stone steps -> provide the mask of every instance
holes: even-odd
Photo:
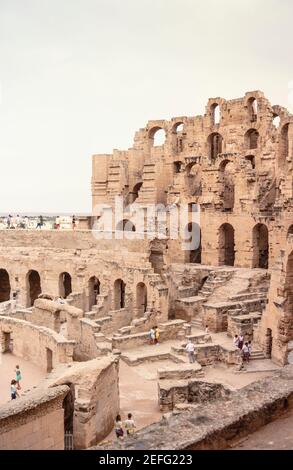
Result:
[[[203,330],[204,328],[202,322],[202,320],[198,318],[193,318],[191,321],[191,325],[198,329],[202,329]]]
[[[256,351],[252,351],[250,358],[250,360],[260,360],[265,359],[265,355],[264,355],[263,351],[259,350],[254,350]]]

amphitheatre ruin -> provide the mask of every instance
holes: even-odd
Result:
[[[210,98],[203,115],[192,117],[179,116],[168,120],[152,120],[135,133],[133,146],[126,151],[114,150],[113,154],[94,155],[92,159],[92,217],[82,218],[76,230],[48,230],[0,229],[0,328],[1,340],[0,449],[109,449],[122,448],[145,449],[224,449],[283,415],[289,420],[293,401],[293,336],[293,117],[284,107],[272,105],[261,91],[252,91],[237,99]],[[119,443],[113,431],[115,417],[119,412],[125,420],[128,411],[133,413],[137,428],[136,434]],[[253,342],[251,360],[243,366],[238,348],[232,344],[235,334]],[[10,401],[10,383],[16,364],[20,365],[23,377],[19,398]],[[122,200],[121,219],[115,214],[106,230],[101,229],[105,213],[113,213],[118,196]],[[159,345],[149,344],[149,330],[156,325],[160,332]],[[189,363],[185,348],[190,339],[195,345],[195,363]],[[180,206],[186,209],[184,225],[174,222],[174,214]],[[143,213],[141,226],[136,223],[138,211]],[[193,235],[200,242],[187,248]],[[150,222],[148,208],[155,208]]]

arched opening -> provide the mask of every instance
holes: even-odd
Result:
[[[165,130],[160,127],[156,127],[152,129],[151,129],[149,133],[149,138],[151,146],[157,147],[160,146],[164,145],[166,139],[166,135]]]
[[[234,233],[234,229],[231,224],[225,223],[220,227],[219,232],[219,265],[223,265],[234,266],[235,258],[235,248]]]
[[[72,280],[71,276],[68,272],[64,272],[60,274],[59,279],[59,294],[62,298],[66,299],[72,292]]]
[[[164,267],[164,255],[162,249],[158,246],[154,245],[152,246],[151,244],[151,250],[149,260],[155,273],[160,275]]]
[[[99,279],[95,276],[93,276],[89,279],[88,288],[89,307],[89,311],[91,311],[93,306],[96,305],[97,305],[97,298],[100,293],[100,283]]]
[[[253,97],[251,97],[248,101],[247,105],[249,117],[250,121],[253,122],[257,121],[257,115],[258,109],[257,100]]]
[[[128,204],[133,204],[136,200],[138,198],[139,192],[141,188],[143,183],[142,182],[138,182],[133,188],[132,193],[131,191],[128,195]]]
[[[279,128],[281,120],[280,116],[279,116],[276,114],[273,115],[273,120],[272,122],[274,127],[277,129]]]
[[[279,167],[283,170],[285,170],[287,165],[287,160],[286,160],[289,154],[289,124],[287,124],[282,127],[280,135],[280,139],[279,158]]]
[[[181,172],[181,170],[183,163],[180,161],[175,161],[173,164],[174,174],[177,174]]]
[[[172,130],[173,138],[172,136],[173,142],[173,146],[175,153],[179,153],[183,151],[183,136],[184,126],[183,122],[182,122],[178,121],[180,122],[175,123]]]
[[[253,155],[248,155],[246,156],[245,157],[245,161],[246,159],[249,163],[250,162],[252,170],[253,169],[255,169],[255,156]]]
[[[290,225],[290,226],[287,233],[287,238],[292,235],[293,235],[293,225]]]
[[[126,285],[123,280],[119,279],[117,279],[114,283],[114,309],[117,310],[124,308],[125,308],[125,291]]]
[[[191,263],[201,263],[201,230],[198,224],[194,222],[187,223],[185,230],[185,234],[186,262]]]
[[[212,133],[208,138],[208,152],[210,160],[213,162],[215,161],[218,155],[222,153],[223,141],[223,137],[218,133]]]
[[[200,196],[202,193],[202,175],[201,168],[197,163],[193,162],[186,166],[186,170],[185,181],[187,192],[189,196]]]
[[[253,149],[257,149],[258,145],[259,138],[259,134],[257,130],[255,129],[251,129],[247,131],[245,135],[245,146],[246,148],[251,150]]]
[[[118,231],[129,232],[135,232],[136,230],[134,224],[129,220],[125,219],[121,221],[117,224],[116,230]]]
[[[0,269],[0,302],[3,302],[11,300],[10,299],[11,289],[9,275],[7,271],[3,269]]]
[[[136,291],[136,303],[137,313],[138,317],[142,317],[146,311],[147,309],[147,288],[145,284],[141,282],[137,284]]]
[[[226,160],[221,163],[220,168],[220,173],[219,177],[221,185],[221,191],[223,206],[223,211],[232,211],[234,207],[235,199],[235,182],[234,184],[235,176],[235,168],[233,163],[227,160]]]
[[[27,277],[27,307],[32,307],[35,301],[41,293],[41,281],[40,276],[38,272],[34,270],[32,270],[28,272]]]
[[[212,125],[216,125],[220,123],[221,115],[220,106],[216,103],[211,106],[211,107]]]
[[[253,229],[253,238],[252,236],[253,244],[253,268],[257,268],[268,269],[269,251],[269,240],[268,229],[266,225],[262,224],[256,224]]]

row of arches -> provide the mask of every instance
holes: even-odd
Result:
[[[40,274],[35,270],[30,270],[26,276],[27,300],[27,307],[31,307],[42,292],[41,279]],[[113,306],[116,311],[126,307],[126,284],[121,278],[114,281],[113,292]],[[97,304],[98,296],[100,294],[101,286],[99,279],[95,276],[91,276],[88,282],[88,307],[90,312],[95,304]],[[136,307],[138,315],[143,315],[147,308],[147,287],[143,282],[139,282],[136,287]],[[0,302],[10,301],[11,296],[11,288],[9,275],[6,269],[0,269]],[[59,277],[59,296],[65,299],[72,293],[72,280],[71,275],[67,272],[62,272]]]
[[[257,268],[268,269],[269,259],[269,238],[268,229],[265,224],[258,223],[253,227],[252,234],[252,245],[253,249],[252,268]],[[234,266],[235,260],[235,231],[233,226],[229,223],[225,223],[220,226],[218,234],[218,261],[219,265],[223,265]],[[186,235],[186,241],[190,241],[191,237],[200,237],[200,241],[196,248],[187,252],[187,261],[193,263],[201,263],[201,230],[198,225],[198,224],[190,222],[186,228],[186,234],[189,233],[188,238]]]

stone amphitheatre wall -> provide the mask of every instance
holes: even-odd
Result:
[[[30,393],[30,394],[0,407],[0,450],[64,450],[64,411],[62,407],[63,401],[70,388],[64,385],[44,390],[38,390]]]
[[[7,272],[10,283],[10,297],[13,292],[17,292],[17,303],[19,307],[32,307],[31,296],[41,292],[56,297],[61,295],[60,286],[60,278],[64,272],[70,275],[70,300],[73,296],[72,304],[88,312],[91,307],[90,302],[91,293],[90,280],[96,277],[100,284],[99,293],[103,299],[106,310],[115,310],[115,300],[114,287],[115,281],[121,279],[125,284],[125,305],[131,312],[133,319],[137,313],[137,286],[141,284],[145,285],[148,293],[148,306],[154,305],[162,315],[162,319],[167,318],[167,308],[166,303],[158,290],[152,283],[154,271],[149,259],[150,255],[149,240],[96,240],[92,231],[50,231],[2,230],[0,234],[0,269]],[[32,295],[29,280],[29,276],[32,271],[39,276],[38,286],[33,285],[34,291]]]
[[[67,340],[61,335],[45,327],[36,326],[29,322],[9,317],[1,316],[0,320],[1,346],[3,353],[9,350],[9,340],[11,339],[13,343],[13,353],[17,356],[21,357],[43,368],[44,370],[49,371],[60,363],[70,363],[73,359],[73,355],[74,341]]]

